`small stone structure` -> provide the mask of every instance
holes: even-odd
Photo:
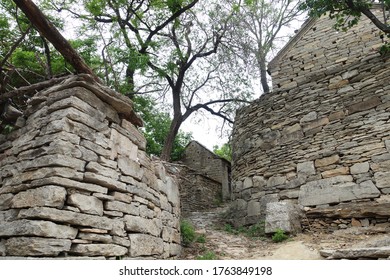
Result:
[[[180,195],[181,215],[184,217],[193,212],[204,211],[218,206],[222,203],[221,188],[221,183],[218,182],[182,164],[164,163],[168,172],[172,173],[178,178]]]
[[[233,132],[233,165],[232,169],[233,207],[234,218],[237,224],[251,224],[264,219],[267,203],[289,201],[305,208],[308,220],[304,225],[312,230],[316,228],[329,230],[356,225],[387,223],[390,216],[389,199],[390,187],[390,57],[378,52],[383,43],[381,32],[364,16],[358,25],[344,33],[333,30],[334,21],[326,17],[308,20],[297,34],[269,65],[273,83],[273,92],[262,96],[252,104],[238,111]],[[353,211],[355,205],[360,205],[361,211]],[[366,207],[372,210],[371,214],[361,210]],[[334,214],[321,217],[321,213]]]
[[[187,146],[183,154],[180,164],[176,164],[176,173],[180,179],[180,192],[182,211],[183,215],[195,211],[201,211],[220,206],[221,203],[230,199],[231,194],[230,183],[230,173],[231,167],[230,162],[220,157],[209,150],[197,141],[191,141]]]
[[[229,161],[217,155],[209,150],[197,141],[191,141],[185,149],[183,156],[181,160],[183,163],[185,165],[191,169],[220,184],[222,189],[220,190],[223,201],[230,200],[231,196],[231,186],[230,182],[231,164]]]
[[[164,166],[160,162],[151,161],[145,152],[146,140],[133,124],[141,123],[133,111],[131,101],[117,93],[90,81],[89,76],[79,75],[70,78],[58,85],[37,94],[29,101],[28,109],[24,112],[25,123],[22,127],[6,136],[0,136],[0,256],[46,257],[143,258],[171,258],[180,255],[181,246],[179,222],[180,210],[178,186],[174,179],[166,174]]]

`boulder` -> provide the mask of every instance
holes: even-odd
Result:
[[[289,202],[271,202],[266,205],[265,233],[269,234],[275,232],[280,229],[288,233],[292,233],[293,234],[301,232],[301,222],[300,224],[301,216],[301,212],[297,205],[295,205]]]

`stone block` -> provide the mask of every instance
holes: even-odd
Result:
[[[322,167],[338,163],[340,160],[340,159],[339,155],[334,155],[332,156],[320,159],[315,160],[315,166],[318,167]]]
[[[157,257],[163,253],[164,244],[163,239],[152,236],[144,234],[129,234],[129,238],[131,243],[129,255],[132,257],[153,256]]]
[[[317,120],[318,115],[317,112],[313,111],[303,116],[300,121],[301,124],[304,123],[310,122],[316,120]]]
[[[139,215],[139,211],[138,207],[133,204],[130,204],[118,201],[106,201],[104,204],[104,209],[106,210],[113,211],[117,211],[132,215],[138,216]]]
[[[299,197],[299,203],[304,206],[313,206],[337,203],[358,199],[375,198],[380,196],[380,192],[371,181],[366,181],[359,184],[356,184],[352,182],[344,181],[344,183],[342,177],[350,177],[348,176],[338,176],[311,182],[309,182],[301,187]]]
[[[176,244],[172,243],[169,245],[170,247],[169,253],[170,257],[176,256],[180,256],[182,248],[179,244]]]
[[[360,163],[357,163],[351,166],[350,170],[351,174],[358,174],[367,173],[369,170],[370,166],[368,162],[364,162]]]
[[[117,191],[113,191],[115,192],[110,193],[111,195],[115,200],[127,203],[131,203],[133,200],[131,194],[118,192]]]
[[[298,176],[303,175],[315,175],[316,173],[315,167],[314,166],[314,162],[312,161],[308,161],[306,162],[298,163],[297,166],[297,170]]]
[[[244,179],[243,186],[243,190],[248,189],[253,187],[253,181],[251,177],[247,177]]]
[[[179,206],[180,204],[180,197],[178,184],[176,182],[172,177],[167,177],[167,186],[166,184],[167,195],[168,201],[172,203],[172,206]],[[148,199],[147,197],[144,198]]]
[[[108,189],[111,190],[126,191],[126,184],[122,183],[117,180],[94,173],[90,172],[85,172],[84,175],[84,181],[87,182],[99,185]]]
[[[255,201],[253,200],[248,202],[248,216],[256,216],[260,214],[261,209],[261,205],[259,201]]]
[[[382,103],[380,97],[375,96],[361,102],[356,103],[348,107],[348,112],[350,115],[355,113],[368,110],[374,108]]]
[[[386,188],[390,188],[390,172],[376,172],[374,175],[375,180],[376,182],[376,186],[380,189]]]
[[[110,140],[112,141],[111,152],[110,159],[113,160],[119,156],[127,157],[132,159],[136,159],[137,158],[138,146],[132,142],[129,138],[124,135],[117,130],[112,128],[111,132],[111,136]]]
[[[73,228],[69,226],[59,225],[49,221],[45,221],[27,220],[23,219],[9,222],[5,222],[0,224],[0,237],[19,236],[27,236],[50,237],[62,239],[74,239],[77,234],[77,229]]]
[[[47,206],[51,207],[62,208],[64,205],[67,193],[65,188],[56,186],[44,186],[46,187],[41,187],[20,192],[13,197],[10,204],[12,208],[24,208],[42,206]]]
[[[253,187],[256,188],[257,191],[261,191],[264,190],[267,184],[267,182],[263,176],[254,176],[253,179]]]
[[[124,119],[122,119],[121,124],[121,126],[129,132],[129,134],[126,134],[131,140],[134,143],[142,150],[145,150],[146,148],[146,140],[142,133],[131,123],[128,121]]]
[[[25,257],[27,256],[52,257],[56,257],[61,253],[65,253],[69,252],[71,245],[71,240],[67,239],[46,238],[32,237],[14,237],[8,239],[5,244],[7,255],[12,256],[21,256]]]
[[[77,238],[79,239],[92,241],[100,243],[112,243],[113,239],[114,238],[110,235],[105,234],[89,233],[79,232]]]
[[[0,210],[6,210],[10,208],[11,202],[14,196],[13,194],[7,193],[8,194],[4,194],[0,195]]]
[[[62,186],[66,188],[74,189],[82,191],[90,192],[94,192],[103,194],[107,194],[108,190],[107,188],[94,184],[85,183],[76,181],[70,179],[58,177],[49,177],[51,178],[47,178],[38,180],[31,182],[31,186],[33,187],[45,185],[57,185]]]
[[[144,170],[141,168],[140,164],[128,157],[124,156],[119,156],[118,159],[118,166],[121,171],[124,175],[130,176],[140,181],[142,178],[144,174]],[[134,160],[137,157],[133,157]]]
[[[63,167],[47,167],[45,168],[40,168],[35,170],[24,172],[19,171],[19,174],[12,174],[13,176],[12,178],[5,180],[3,186],[23,184],[24,182],[31,181],[41,179],[49,177],[59,177],[78,180],[82,180],[83,176],[83,173],[79,172],[74,169]],[[24,166],[19,169],[24,170]],[[15,170],[15,165],[14,168]]]
[[[137,216],[126,215],[124,218],[125,226],[126,231],[130,232],[143,233],[152,235],[158,237],[161,235],[162,228],[162,224],[161,220],[155,219],[147,219]]]
[[[372,163],[370,164],[370,168],[375,172],[388,172],[386,171],[390,170],[390,160],[386,160],[388,161],[384,161],[376,163]]]
[[[280,229],[288,233],[293,233],[293,234],[301,232],[301,223],[300,225],[301,218],[301,214],[298,206],[291,203],[285,202],[275,202],[266,204],[265,234],[273,233]]]
[[[13,221],[17,219],[19,213],[19,209],[9,209],[11,210],[1,211],[0,212],[0,225],[3,222]]]
[[[329,123],[329,119],[326,117],[308,123],[303,126],[303,131],[306,132],[316,128],[320,128],[328,124]]]
[[[270,177],[267,183],[267,187],[270,188],[277,186],[278,186],[282,185],[286,183],[286,176],[274,176]]]
[[[328,117],[330,122],[337,120],[342,119],[345,117],[345,112],[343,111],[339,111],[331,113]]]
[[[86,171],[92,172],[103,176],[111,178],[115,180],[118,180],[119,176],[119,173],[114,169],[105,167],[96,162],[89,162],[86,166]]]
[[[102,216],[103,214],[103,203],[101,200],[94,196],[88,196],[76,193],[69,195],[68,200],[67,199],[68,204],[72,205],[78,208],[82,212],[89,214]]]
[[[321,173],[322,177],[324,178],[328,178],[337,176],[342,175],[347,175],[351,172],[349,172],[349,167],[342,167],[334,169],[325,171]]]
[[[76,254],[84,256],[102,256],[109,257],[124,256],[128,254],[128,248],[119,245],[113,244],[74,244],[71,248],[70,252],[74,254]]]
[[[24,170],[31,170],[31,169],[35,170],[44,167],[58,167],[56,166],[64,167],[68,167],[75,170],[80,171],[84,171],[85,163],[83,160],[77,159],[70,156],[63,155],[59,154],[55,154],[51,155],[48,155],[39,157],[32,161],[28,161],[24,167]]]
[[[60,210],[52,208],[44,207],[35,207],[37,208],[22,209],[19,213],[18,218],[35,219],[42,219],[79,226],[90,227],[98,229],[109,230],[113,228],[113,220],[106,217],[103,217],[70,211],[64,210]]]

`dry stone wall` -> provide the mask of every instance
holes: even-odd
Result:
[[[30,100],[25,116],[22,127],[8,135],[0,137],[0,256],[47,257],[61,257],[148,258],[171,258],[180,255],[180,238],[179,225],[180,207],[178,186],[174,179],[166,174],[164,166],[159,162],[151,161],[145,152],[146,140],[132,123],[140,123],[133,111],[130,100],[104,87],[88,82],[88,76],[73,76],[61,84],[39,93]]]
[[[187,146],[184,152],[184,154],[181,160],[184,164],[194,171],[208,178],[204,179],[207,181],[214,182],[213,185],[216,182],[220,184],[220,189],[223,201],[230,200],[231,196],[230,176],[231,170],[231,166],[230,162],[218,156],[196,141],[191,141]],[[202,180],[199,176],[199,180]],[[204,194],[207,195],[207,192]]]
[[[345,33],[334,31],[332,20],[325,17],[317,20],[309,20],[298,34],[270,65],[274,90],[238,112],[233,133],[233,162],[232,175],[234,204],[233,211],[236,224],[251,224],[265,218],[266,204],[282,201],[288,201],[306,208],[327,208],[337,204],[339,208],[347,208],[353,204],[365,202],[373,205],[389,201],[390,183],[390,57],[379,54],[379,49],[383,43],[378,29],[367,19],[363,18],[359,25]],[[360,225],[381,222],[387,222],[390,215],[389,210],[387,215],[382,215],[378,221],[374,212],[370,217],[361,217]],[[351,226],[353,214],[339,221],[326,221],[325,228],[331,224],[336,228]],[[314,219],[308,222],[313,225]]]
[[[193,212],[205,211],[219,206],[222,202],[222,194],[221,183],[203,175],[203,174],[184,165],[180,164],[165,163],[168,172],[172,172],[178,178],[181,210],[181,215],[184,217]]]

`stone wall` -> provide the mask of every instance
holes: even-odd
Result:
[[[231,194],[230,178],[231,166],[230,162],[218,156],[196,141],[191,141],[187,146],[184,152],[183,156],[181,160],[185,165],[203,175],[209,178],[213,181],[220,183],[221,187],[222,197],[223,201],[230,200]]]
[[[133,111],[131,101],[117,93],[98,85],[88,82],[88,76],[73,76],[61,84],[39,93],[30,100],[25,115],[24,125],[19,129],[0,139],[0,256],[60,257],[149,258],[163,259],[178,256],[181,251],[179,225],[180,208],[178,186],[174,179],[166,174],[164,166],[160,163],[151,161],[145,152],[146,140],[132,123],[140,123]]]
[[[264,218],[267,202],[288,201],[309,208],[325,208],[337,205],[341,208],[347,208],[352,204],[366,202],[376,204],[389,201],[390,187],[390,56],[382,56],[378,51],[383,43],[378,29],[364,16],[360,23],[346,33],[334,31],[333,21],[326,17],[316,20],[312,19],[307,22],[296,36],[269,65],[273,83],[273,92],[264,96],[238,112],[233,133],[233,162],[232,173],[235,221],[239,224],[250,224]],[[351,225],[352,215],[338,223]],[[382,216],[380,221],[387,221],[390,216],[390,211],[387,215]],[[372,213],[373,221],[376,214]]]
[[[181,213],[183,217],[186,217],[189,213],[208,210],[212,208],[220,206],[222,202],[222,191],[220,182],[215,181],[210,178],[203,175],[203,174],[184,165],[173,164],[169,164],[168,171],[176,170],[174,171],[179,182],[179,186],[181,209]]]

